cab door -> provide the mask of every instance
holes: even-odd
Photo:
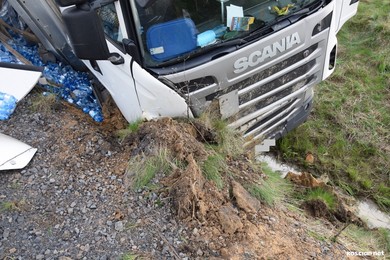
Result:
[[[138,95],[136,90],[131,68],[132,57],[126,53],[122,46],[122,39],[127,38],[126,30],[124,28],[124,22],[121,15],[121,7],[118,1],[101,7],[96,10],[100,18],[103,25],[109,51],[115,58],[110,60],[84,61],[90,70],[106,88],[109,92],[127,121],[134,121],[142,117],[142,110]]]
[[[124,8],[121,4],[125,5],[127,0],[122,0],[101,7],[96,10],[101,20],[104,30],[109,51],[111,54],[110,60],[100,60],[92,62],[86,61],[86,64],[110,93],[127,121],[131,122],[141,118],[150,119],[165,116],[173,117],[192,116],[188,106],[184,98],[177,93],[148,72],[129,55],[125,50],[123,46],[123,40],[130,38],[138,38],[133,36],[129,36],[125,26],[131,26],[125,22],[124,15],[128,15],[127,20],[130,20],[130,14],[129,6]]]

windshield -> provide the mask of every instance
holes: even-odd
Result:
[[[320,1],[318,0],[206,0],[134,0],[132,4],[136,7],[134,13],[139,37],[146,66],[158,66],[169,61],[181,61],[188,58],[193,54],[201,52],[206,47],[235,39],[242,38],[255,31],[273,24],[283,18],[291,15]]]

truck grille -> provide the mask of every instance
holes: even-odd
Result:
[[[221,109],[221,113],[223,117],[227,119],[231,126],[241,131],[248,140],[262,139],[273,129],[280,128],[289,117],[296,112],[297,108],[303,103],[306,90],[311,86],[320,81],[321,74],[320,48],[318,42],[302,51],[284,60],[261,71],[256,72],[251,76],[229,86],[224,86],[218,83],[218,79],[208,76],[185,82],[176,83],[176,87],[183,93],[187,93],[191,104],[205,104],[209,101],[220,100],[234,92],[236,94],[228,97],[236,100],[230,103],[237,107],[228,112],[226,117]],[[199,106],[203,109],[207,106]]]
[[[306,64],[293,71],[288,73],[277,79],[268,83],[257,87],[239,96],[239,105],[244,107],[240,111],[237,116],[242,117],[246,115],[254,112],[269,105],[274,102],[283,98],[303,87],[313,80],[315,78],[314,74],[307,78],[300,80],[295,83],[293,81],[297,78],[304,75],[306,73],[315,65],[315,60],[314,60]],[[251,104],[247,106],[242,106],[249,103]],[[288,84],[292,82],[294,84]]]
[[[289,58],[266,69],[246,79],[224,89],[205,96],[206,100],[210,101],[222,95],[230,92],[234,90],[240,90],[252,85],[273,75],[293,65],[302,60],[310,55],[318,48],[318,44],[314,44],[308,48],[294,55]],[[177,88],[180,92],[189,93],[198,92],[204,88],[216,83],[215,79],[211,76],[204,76],[206,77],[199,78],[184,82],[180,82],[175,84]]]

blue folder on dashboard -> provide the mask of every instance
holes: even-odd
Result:
[[[169,59],[174,58],[191,51],[197,47],[197,31],[196,27],[194,23],[191,19],[187,18],[183,18],[155,25],[154,25],[149,28],[146,35],[147,43],[147,47],[152,58],[158,61],[164,61]]]

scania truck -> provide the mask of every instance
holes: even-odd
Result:
[[[337,49],[337,33],[346,21],[357,12],[358,0],[55,0],[7,0],[32,30],[46,48],[62,60],[79,69],[86,68],[95,76],[110,94],[125,118],[130,122],[143,118],[148,119],[162,117],[198,116],[208,109],[213,109],[235,129],[243,133],[249,147],[267,138],[278,138],[306,120],[313,105],[313,87],[330,76],[335,69]]]

